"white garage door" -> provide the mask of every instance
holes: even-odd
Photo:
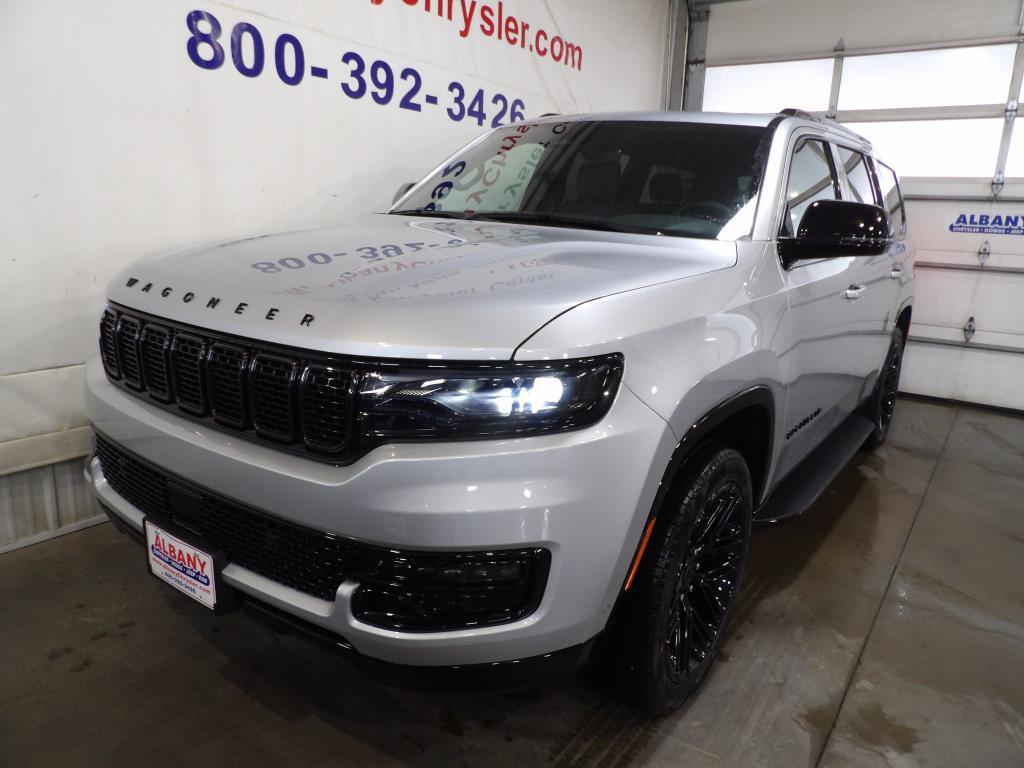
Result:
[[[1017,40],[1022,27],[1019,2],[992,0],[971,4],[909,0],[899,5],[873,0],[861,3],[749,0],[709,6],[706,65],[691,66],[689,75],[702,90],[701,106],[706,111],[771,111],[793,106],[837,119],[871,140],[880,156],[900,173],[908,203],[908,218],[918,253],[916,301],[902,388],[908,392],[1024,410],[1024,127],[1014,131],[1024,63],[1024,50]]]

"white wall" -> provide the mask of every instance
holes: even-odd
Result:
[[[447,154],[486,129],[470,118],[457,123],[446,116],[449,82],[460,81],[470,97],[482,87],[490,125],[495,93],[525,102],[525,115],[660,107],[668,8],[666,0],[559,0],[504,0],[503,11],[583,48],[580,70],[482,34],[478,27],[461,37],[462,24],[439,18],[407,0],[246,0],[230,4],[191,0],[98,0],[88,3],[47,0],[0,0],[0,142],[4,157],[0,183],[0,474],[25,463],[14,441],[83,425],[81,363],[92,350],[107,277],[136,256],[199,241],[229,239],[344,220],[349,213],[386,208],[398,183],[418,178]],[[403,86],[387,106],[345,96],[340,85],[349,69],[340,59],[347,50],[388,62],[397,76],[404,67],[415,67],[423,78],[420,113],[398,108]],[[214,15],[220,23],[226,62],[217,70],[200,69],[187,55],[187,14],[196,8]],[[229,52],[232,26],[247,21],[259,29],[266,51],[263,73],[250,79],[237,72]],[[283,32],[293,35],[303,44],[306,73],[298,86],[284,85],[275,70],[274,43]],[[327,79],[311,77],[310,65],[327,68]],[[439,96],[438,106],[424,105],[425,93]],[[245,41],[242,59],[251,65],[253,52]]]

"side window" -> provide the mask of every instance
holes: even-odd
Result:
[[[802,216],[808,207],[815,201],[825,199],[840,199],[839,189],[828,149],[824,142],[816,140],[804,140],[799,143],[792,156],[789,176],[786,193],[786,216],[782,227],[784,235],[795,235]]]
[[[874,186],[866,159],[860,152],[843,147],[838,147],[840,160],[843,166],[850,190],[854,201],[874,205],[881,205]]]
[[[893,234],[898,235],[904,234],[906,229],[904,201],[895,172],[885,164],[876,161],[877,174],[880,190],[884,201],[883,206],[888,213]]]

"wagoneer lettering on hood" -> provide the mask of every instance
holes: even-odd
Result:
[[[509,359],[518,345],[553,317],[583,302],[608,295],[730,267],[736,260],[734,243],[467,221],[431,221],[373,214],[352,225],[258,237],[141,260],[119,275],[109,300],[158,316],[249,338],[272,332],[281,343],[346,354],[448,359]]]

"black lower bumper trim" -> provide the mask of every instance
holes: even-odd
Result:
[[[560,683],[574,677],[586,663],[597,638],[543,655],[508,661],[454,666],[417,666],[388,662],[363,655],[343,636],[300,618],[239,590],[235,590],[238,601],[246,615],[279,633],[297,636],[340,654],[341,658],[364,674],[389,686],[437,692],[454,692],[487,691],[492,692],[528,690]],[[119,531],[140,544],[145,545],[145,537],[101,501],[100,507]],[[192,608],[192,600],[184,602]]]
[[[325,601],[333,600],[339,586],[350,577],[361,584],[353,597],[352,610],[363,623],[405,632],[430,632],[505,624],[524,618],[536,610],[544,593],[551,561],[551,551],[537,546],[477,551],[418,551],[382,547],[307,526],[224,496],[146,460],[94,429],[96,451],[104,476],[112,489],[143,514],[183,527],[223,554],[226,560],[276,582]]]
[[[569,680],[585,665],[593,645],[593,640],[543,655],[508,661],[454,666],[416,666],[384,661],[361,654],[343,637],[243,593],[238,593],[246,615],[280,633],[298,636],[338,653],[342,659],[369,677],[391,687],[421,690],[431,692],[468,692],[477,691],[500,692],[520,691],[545,687]]]

